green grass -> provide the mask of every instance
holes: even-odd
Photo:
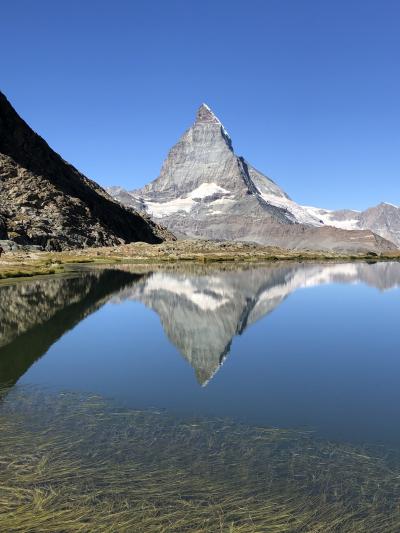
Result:
[[[55,396],[35,390],[17,387],[7,395],[0,410],[0,530],[10,532],[111,532],[268,532],[275,533],[290,532],[327,533],[331,532],[388,533],[400,531],[399,493],[400,483],[398,463],[381,452],[319,440],[306,432],[248,427],[228,420],[210,419],[185,420],[174,418],[163,412],[122,409],[97,396],[80,396],[68,393]]]
[[[63,268],[58,266],[54,266],[52,267],[38,267],[16,268],[0,270],[0,280],[15,278],[26,278],[35,276],[50,275],[58,273],[63,271]]]

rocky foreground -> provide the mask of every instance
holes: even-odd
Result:
[[[23,248],[3,254],[0,259],[0,280],[11,278],[60,273],[66,270],[69,265],[82,263],[103,264],[111,263],[162,264],[207,264],[220,263],[233,264],[278,261],[341,261],[370,260],[377,261],[400,260],[400,250],[389,251],[378,254],[373,252],[348,254],[344,253],[307,250],[299,251],[282,249],[277,247],[265,246],[250,243],[230,242],[221,242],[201,240],[181,240],[166,242],[156,245],[139,242],[124,245],[57,252],[43,252],[27,248]]]

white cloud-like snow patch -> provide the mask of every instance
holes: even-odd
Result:
[[[215,183],[203,183],[184,197],[182,197],[166,202],[146,202],[147,211],[154,217],[160,218],[182,211],[189,213],[196,204],[196,200],[202,200],[215,194],[230,195],[229,191],[220,186]]]
[[[342,220],[336,220],[333,218],[335,215],[334,211],[319,208],[308,206],[303,206],[303,208],[316,217],[322,220],[324,224],[335,227],[340,229],[351,230],[360,229],[358,220],[354,218],[350,219]]]
[[[310,224],[314,226],[321,226],[320,217],[316,216],[306,208],[300,205],[286,197],[263,193],[259,192],[261,198],[267,202],[267,203],[277,207],[285,209],[292,214],[294,221],[304,224]]]

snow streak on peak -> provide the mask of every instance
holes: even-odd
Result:
[[[382,205],[384,205],[392,207],[399,208],[399,206],[392,203],[386,202],[382,202],[381,206]]]
[[[217,124],[220,126],[224,136],[228,138],[229,142],[231,139],[227,131],[220,120],[206,103],[202,103],[198,110],[196,118],[196,123],[210,123]]]
[[[214,114],[209,106],[204,102],[203,102],[200,107],[204,107],[205,108],[213,114]]]
[[[165,202],[147,201],[147,211],[153,216],[161,218],[181,211],[188,213],[197,205],[199,201],[218,195],[223,199],[229,199],[230,191],[214,183],[210,183],[203,183],[198,187],[189,193],[169,201]],[[216,199],[212,203],[216,204]]]

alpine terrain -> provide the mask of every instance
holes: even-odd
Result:
[[[151,215],[155,221],[160,222],[179,237],[204,238],[209,239],[247,241],[293,249],[310,249],[344,251],[373,251],[377,252],[396,248],[390,231],[381,232],[381,223],[375,223],[373,229],[366,223],[353,224],[335,223],[340,214],[298,205],[273,181],[254,168],[242,157],[237,156],[234,152],[231,139],[221,122],[206,104],[201,104],[195,122],[183,135],[178,142],[170,151],[162,167],[159,177],[141,189],[129,192],[119,187],[108,188],[109,193],[124,204]],[[382,233],[383,238],[370,230]]]
[[[307,209],[321,219],[325,224],[345,229],[370,229],[375,233],[391,241],[400,247],[400,207],[389,203],[383,202],[378,205],[361,211],[346,209],[334,211],[309,207]]]
[[[153,223],[148,216],[141,215],[115,201],[99,185],[87,178],[53,151],[43,139],[33,131],[18,115],[4,95],[0,91],[0,239],[8,241],[12,247],[15,243],[23,245],[37,245],[48,250],[60,250],[93,246],[112,245],[137,241],[145,241],[149,243],[158,243],[171,236],[169,232]]]

